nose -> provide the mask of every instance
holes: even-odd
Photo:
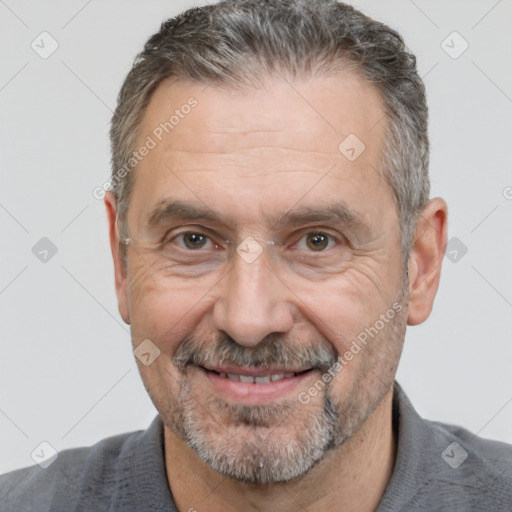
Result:
[[[263,254],[255,261],[249,263],[237,256],[231,269],[219,285],[219,296],[215,303],[213,313],[213,320],[215,328],[226,333],[239,344],[249,347],[255,346],[267,336],[272,333],[284,333],[290,330],[293,324],[293,308],[289,289],[275,276],[275,270],[270,269]]]

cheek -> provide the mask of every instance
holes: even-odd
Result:
[[[177,279],[166,277],[153,266],[134,266],[130,274],[128,290],[128,305],[130,313],[133,343],[137,343],[146,338],[150,339],[159,346],[160,350],[167,352],[171,351],[181,341],[184,336],[197,329],[198,323],[210,306],[208,298],[208,291],[213,285],[206,281]]]
[[[335,348],[340,355],[350,348],[351,344],[366,327],[373,325],[380,315],[390,308],[396,294],[395,288],[383,289],[380,282],[370,278],[368,272],[348,270],[341,275],[333,279],[305,287],[297,295],[300,300],[302,314]]]
[[[380,345],[373,342],[371,347],[364,344],[365,340],[375,341],[387,336],[389,325],[384,329],[379,329],[378,337],[370,339],[368,333],[375,325],[382,315],[390,310],[397,297],[397,289],[392,281],[374,279],[369,269],[364,272],[359,268],[349,270],[336,278],[313,286],[301,293],[303,305],[301,312],[320,334],[332,345],[343,360],[343,374],[347,377],[351,375],[350,379],[343,378],[333,381],[339,386],[343,386],[367,371],[377,356],[374,351]]]
[[[357,298],[339,292],[329,293],[328,291],[323,294],[318,294],[317,296],[309,295],[309,299],[306,303],[307,311],[303,314],[307,315],[308,319],[317,331],[331,343],[340,356],[346,350],[365,324],[368,317],[369,316]]]

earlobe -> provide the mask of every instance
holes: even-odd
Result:
[[[430,314],[440,281],[441,267],[446,247],[447,229],[447,204],[442,198],[434,198],[429,201],[422,211],[418,219],[415,237],[409,261],[409,274],[410,278],[409,287],[408,325],[416,325],[425,321]]]
[[[106,209],[109,229],[109,234],[110,244],[114,267],[115,283],[116,294],[118,301],[118,308],[121,316],[126,324],[130,323],[128,307],[127,306],[127,284],[125,264],[120,249],[117,228],[117,206],[115,197],[112,191],[108,191],[105,195],[104,201]]]

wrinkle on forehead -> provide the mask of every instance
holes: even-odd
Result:
[[[346,75],[338,77],[313,79],[309,81],[290,84],[282,80],[276,80],[268,90],[248,90],[243,93],[217,88],[213,84],[206,88],[178,82],[171,85],[163,83],[155,92],[145,114],[139,138],[143,142],[145,134],[149,133],[192,96],[197,100],[197,105],[168,135],[183,150],[189,143],[196,145],[202,136],[207,135],[213,145],[218,138],[224,140],[227,135],[238,144],[245,142],[254,145],[262,144],[256,139],[272,134],[272,142],[282,145],[281,136],[295,142],[297,147],[313,142],[319,144],[331,136],[337,140],[353,132],[380,131],[385,123],[380,123],[384,116],[385,110],[380,93],[377,88],[354,75]]]

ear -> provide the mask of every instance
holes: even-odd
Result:
[[[112,191],[106,191],[104,201],[107,213],[110,243],[114,266],[115,278],[115,286],[118,303],[118,308],[121,316],[126,323],[130,324],[127,302],[127,281],[125,273],[125,267],[119,246],[119,240],[116,223],[117,215],[117,206],[115,197]]]
[[[425,321],[430,314],[440,281],[441,267],[447,243],[447,204],[442,198],[432,198],[425,206],[418,219],[413,245],[409,260],[409,288],[408,325],[416,325]]]

